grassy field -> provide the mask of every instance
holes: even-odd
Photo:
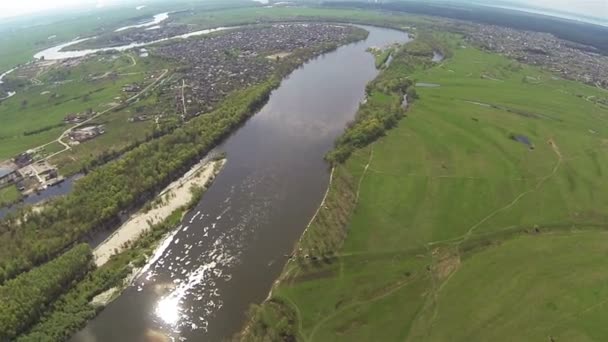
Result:
[[[103,124],[105,128],[106,133],[94,139],[78,145],[74,146],[69,150],[55,156],[49,160],[53,165],[57,165],[61,174],[70,175],[78,172],[84,167],[93,159],[105,153],[111,153],[114,151],[120,151],[133,143],[145,140],[147,134],[151,134],[155,121],[133,122],[128,121],[133,112],[127,108],[117,112],[111,112],[95,120],[91,121],[91,124]]]
[[[17,189],[16,185],[9,185],[11,186],[4,187],[0,189],[0,207],[4,207],[4,206],[12,204],[20,200],[22,196],[20,191]]]
[[[307,7],[261,7],[257,8],[242,8],[212,11],[214,12],[204,11],[199,12],[192,15],[183,15],[177,21],[188,24],[199,25],[202,27],[213,27],[235,25],[265,21],[324,20],[330,21],[353,22],[358,22],[370,24],[377,24],[383,26],[402,26],[406,23],[411,25],[432,23],[432,19],[428,17],[403,14],[397,14],[389,16],[380,11],[363,10],[353,9],[338,9]]]
[[[345,164],[337,167],[333,178],[351,178],[350,189],[332,185],[329,198],[341,192],[356,193],[356,202],[343,244],[330,258],[308,261],[298,258],[286,266],[282,283],[273,290],[272,299],[255,312],[274,328],[291,324],[295,336],[302,341],[588,341],[608,339],[608,330],[601,320],[608,311],[608,277],[602,272],[608,235],[605,230],[608,184],[603,181],[603,172],[608,169],[608,111],[589,99],[608,97],[608,92],[557,78],[545,72],[457,43],[453,44],[453,57],[434,67],[411,75],[417,82],[439,85],[434,87],[416,86],[420,98],[411,107],[407,116],[384,137],[367,147],[356,151]],[[332,232],[312,225],[299,244],[315,255],[310,240]],[[280,320],[279,310],[284,310],[291,321]],[[337,211],[330,201],[321,211]]]
[[[134,83],[147,84],[155,80],[150,76],[158,76],[161,69],[167,67],[167,62],[154,58],[141,58],[133,54],[122,54],[112,56],[96,56],[88,58],[77,66],[67,67],[56,65],[48,69],[39,69],[37,73],[30,70],[19,70],[10,75],[9,79],[21,79],[27,77],[35,77],[38,82],[18,90],[16,95],[0,103],[0,117],[5,123],[0,129],[0,160],[6,159],[26,150],[52,141],[70,126],[62,124],[64,117],[69,114],[83,112],[89,109],[100,113],[122,100],[126,96],[121,90],[122,86]]]

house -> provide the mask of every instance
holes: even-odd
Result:
[[[0,187],[5,186],[3,185],[10,184],[16,182],[20,178],[18,173],[17,172],[18,167],[13,163],[7,162],[8,163],[4,163],[0,164]]]
[[[97,126],[90,126],[78,129],[72,131],[68,134],[71,140],[77,142],[83,142],[94,138],[100,135],[105,133],[104,127],[102,124]]]

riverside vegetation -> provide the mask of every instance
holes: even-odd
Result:
[[[250,310],[250,320],[239,339],[250,341],[370,341],[419,341],[604,340],[608,337],[602,321],[607,309],[606,277],[602,272],[605,253],[607,186],[602,179],[608,163],[605,153],[608,109],[591,99],[608,97],[604,90],[555,77],[551,73],[482,51],[463,42],[460,36],[437,33],[433,35],[449,49],[450,57],[441,64],[405,67],[397,57],[370,87],[370,95],[354,123],[337,142],[336,149],[327,155],[335,167],[328,195],[317,216],[301,238],[267,300]],[[387,131],[382,129],[403,90],[391,94],[379,90],[380,81],[389,77],[406,77],[414,83],[418,100],[410,106],[406,118]]]
[[[64,265],[52,262],[57,258],[62,258],[66,249],[81,241],[85,241],[99,231],[115,227],[120,221],[120,217],[133,211],[155,196],[158,191],[187,170],[228,134],[258,110],[266,101],[271,91],[279,85],[282,78],[308,59],[334,49],[340,44],[365,38],[366,31],[357,29],[344,41],[320,44],[315,47],[295,50],[289,58],[284,58],[268,79],[246,89],[233,93],[213,112],[192,119],[188,125],[178,128],[163,136],[139,145],[116,160],[99,167],[78,181],[70,194],[47,203],[40,211],[22,210],[0,222],[0,242],[4,247],[0,253],[0,288],[6,297],[19,298],[18,293],[21,289],[11,286],[12,279],[28,277],[39,269],[66,275],[61,291],[46,290],[40,295],[44,298],[31,303],[34,313],[25,321],[21,320],[21,309],[11,306],[4,310],[0,326],[6,327],[6,335],[0,337],[11,339],[20,335],[24,340],[64,339],[95,315],[98,309],[88,304],[92,297],[115,285],[129,273],[130,263],[136,255],[135,264],[143,262],[145,253],[141,251],[150,252],[150,246],[168,229],[175,226],[181,215],[172,215],[160,229],[154,229],[141,239],[142,249],[137,248],[121,253],[99,269],[86,273],[91,268],[89,263]],[[36,325],[32,325],[40,317],[44,318]],[[87,274],[83,280],[78,282],[82,274]]]
[[[347,235],[346,227],[358,198],[356,178],[341,165],[355,153],[384,135],[398,123],[406,114],[406,108],[403,104],[404,96],[411,102],[418,98],[411,75],[415,70],[427,68],[432,66],[433,45],[440,44],[437,38],[427,33],[404,45],[391,48],[393,60],[377,77],[366,86],[366,100],[360,107],[355,118],[347,127],[343,135],[336,140],[335,148],[326,155],[326,160],[334,166],[329,192],[317,215],[305,231],[271,295],[261,306],[253,305],[249,313],[249,322],[242,336],[236,337],[248,341],[270,341],[303,338],[299,333],[297,324],[298,314],[287,299],[280,295],[275,295],[275,290],[281,289],[283,284],[307,269],[309,265],[320,266],[326,264],[331,264]]]

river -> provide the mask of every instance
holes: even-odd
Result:
[[[163,335],[175,340],[220,341],[237,333],[244,323],[246,311],[251,303],[260,303],[265,299],[273,282],[279,275],[294,245],[318,206],[327,186],[329,175],[328,165],[323,161],[323,156],[332,146],[335,139],[353,117],[364,96],[365,85],[377,75],[373,56],[365,50],[369,47],[409,41],[407,33],[375,27],[364,27],[371,33],[366,40],[341,47],[335,51],[313,59],[284,79],[280,87],[272,93],[268,102],[260,111],[216,149],[227,153],[228,161],[223,170],[197,206],[186,215],[181,225],[161,245],[149,263],[134,282],[81,331],[73,337],[71,341],[156,341]]]
[[[203,35],[224,30],[237,28],[240,26],[234,26],[232,27],[221,27],[201,30],[179,35],[146,42],[135,42],[130,44],[112,47],[64,51],[62,51],[64,48],[95,38],[93,37],[78,39],[49,48],[39,52],[34,55],[34,59],[56,60],[70,58],[82,57],[99,52],[110,51],[124,51],[139,47],[155,44],[174,39],[184,39],[195,36]]]
[[[155,15],[154,15],[153,19],[139,24],[132,25],[121,27],[115,30],[114,32],[118,32],[134,28],[140,28],[154,26],[169,18],[169,12],[164,12],[166,13],[162,13]]]

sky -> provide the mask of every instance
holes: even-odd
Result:
[[[565,12],[577,15],[596,18],[600,22],[608,23],[608,0],[473,0],[473,2],[489,5],[505,6],[510,7],[509,5],[519,7],[519,6],[532,8],[543,9],[550,13],[559,12]]]
[[[79,7],[87,7],[91,8],[96,7],[103,7],[112,4],[120,3],[126,1],[116,0],[0,0],[0,18],[14,17],[37,12],[43,12],[45,11]]]
[[[482,3],[488,5],[513,6],[523,5],[529,7],[541,8],[551,11],[568,12],[574,14],[593,17],[603,21],[608,22],[608,0],[467,0],[453,0],[456,2],[471,2]],[[87,6],[91,8],[95,6],[100,7],[126,2],[126,0],[0,0],[0,18],[7,17],[12,17],[35,12],[66,8],[66,7]]]

